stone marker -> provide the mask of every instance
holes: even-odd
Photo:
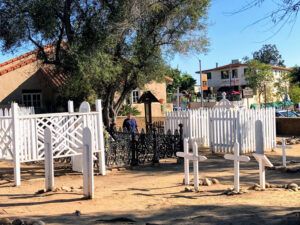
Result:
[[[235,192],[239,193],[240,191],[240,184],[239,179],[240,175],[239,166],[240,161],[242,162],[246,162],[250,161],[250,158],[247,156],[240,156],[239,142],[238,144],[237,140],[234,144],[234,154],[225,154],[224,158],[228,160],[233,160],[234,162],[234,188]]]
[[[265,155],[264,152],[264,140],[263,125],[261,120],[257,120],[255,123],[255,133],[256,149],[256,153],[253,153],[254,158],[256,159],[259,164],[259,169],[260,183],[260,187],[261,189],[265,189],[266,188],[265,175],[265,167],[273,167],[273,165]]]
[[[198,153],[198,146],[196,142],[194,140],[193,147],[193,154],[189,153],[189,148],[188,139],[184,139],[184,152],[178,152],[175,154],[179,157],[183,157],[184,159],[184,167],[185,181],[185,185],[189,185],[189,162],[190,160],[193,161],[194,181],[194,187],[195,191],[199,191],[199,170],[198,165],[199,167],[199,161],[204,161],[208,159],[204,156],[199,156]]]

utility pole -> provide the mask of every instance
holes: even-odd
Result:
[[[202,74],[201,61],[199,58],[199,68],[200,80],[200,84],[201,98],[201,106],[203,109],[203,87]]]

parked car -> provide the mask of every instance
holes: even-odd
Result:
[[[292,111],[284,110],[280,110],[276,111],[276,117],[299,117],[299,116],[296,112]]]

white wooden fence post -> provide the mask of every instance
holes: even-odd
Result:
[[[74,113],[74,102],[70,100],[68,102],[68,112],[70,113]]]
[[[105,156],[105,149],[104,140],[103,127],[102,108],[101,100],[96,100],[96,111],[98,112],[97,117],[97,122],[98,140],[98,145],[100,149],[99,156],[99,173],[102,175],[106,175]]]
[[[20,131],[19,125],[19,121],[18,108],[19,108],[17,103],[12,103],[11,107],[12,109],[12,116],[13,134],[13,146],[14,152],[13,150],[14,158],[14,178],[15,186],[20,186],[21,184],[21,174],[20,155],[20,142],[19,129]]]
[[[44,132],[44,137],[45,155],[45,187],[46,191],[53,191],[54,187],[54,168],[53,155],[52,140],[52,136],[50,128],[47,127]]]
[[[83,163],[82,161],[83,167],[83,189],[84,197],[91,199],[94,198],[94,181],[93,162],[93,142],[91,132],[89,128],[85,127],[83,130],[83,153],[82,157]]]

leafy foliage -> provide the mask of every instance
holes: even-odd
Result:
[[[257,60],[249,60],[247,64],[248,68],[246,73],[245,76],[248,83],[250,87],[254,89],[258,93],[259,101],[260,104],[261,100],[261,94],[265,94],[267,97],[271,95],[271,87],[267,88],[272,83],[274,79],[270,65],[262,63]]]
[[[289,91],[289,95],[291,99],[294,103],[300,103],[300,87],[298,85],[294,85],[290,87]]]
[[[206,36],[206,18],[210,0],[202,0],[97,0],[2,0],[0,4],[0,39],[3,43],[2,50],[9,51],[28,43],[34,44],[39,50],[38,56],[45,63],[54,65],[72,76],[69,81],[61,90],[64,96],[78,101],[99,98],[103,99],[103,110],[104,122],[107,127],[118,113],[127,95],[136,88],[141,88],[150,81],[163,79],[165,68],[164,56],[177,52],[187,53],[191,51],[199,52],[206,51],[208,46],[208,40]],[[46,44],[52,46],[50,51],[45,48]]]
[[[290,74],[291,80],[292,83],[296,84],[300,84],[300,68],[299,66],[295,66]]]
[[[168,85],[167,90],[168,93],[176,93],[178,87],[179,87],[179,91],[182,92],[193,93],[194,91],[194,87],[196,84],[196,80],[190,75],[186,73],[182,73],[180,70],[176,69],[169,68],[168,73],[167,73],[173,80],[172,84]]]
[[[141,112],[136,108],[138,107],[133,107],[130,105],[123,105],[118,115],[123,116],[125,116],[129,114],[129,113],[134,116],[137,116],[141,114]]]
[[[276,45],[268,44],[264,45],[263,45],[261,49],[253,53],[253,59],[260,61],[262,63],[269,64],[277,66],[284,66],[284,60],[282,60],[282,57],[277,48]]]

